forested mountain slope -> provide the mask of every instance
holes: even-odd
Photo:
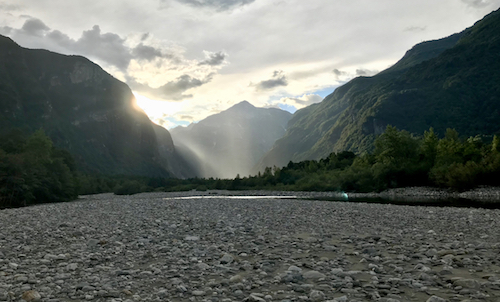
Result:
[[[79,170],[92,173],[156,176],[175,176],[182,177],[191,175],[190,169],[177,155],[168,131],[162,128],[155,132],[154,125],[148,118],[144,112],[135,106],[135,99],[129,87],[124,83],[114,78],[97,65],[82,56],[66,56],[43,50],[34,50],[22,48],[7,37],[0,36],[0,133],[5,133],[17,127],[26,133],[31,133],[41,128],[54,142],[57,147],[67,150],[75,157]]]
[[[340,87],[318,104],[299,110],[290,121],[286,133],[263,158],[253,171],[262,170],[267,166],[285,166],[290,160],[297,161],[322,158],[333,152],[346,150],[361,152],[372,149],[374,138],[390,124],[413,133],[421,133],[433,126],[438,134],[444,134],[446,128],[454,128],[463,135],[494,134],[500,131],[499,113],[500,109],[500,40],[500,11],[494,11],[472,27],[462,32],[440,40],[424,42],[413,47],[400,61],[390,68],[372,77],[359,77]]]

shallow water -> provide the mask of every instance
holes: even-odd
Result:
[[[222,198],[227,199],[297,199],[297,196],[254,196],[248,195],[246,196],[223,196]],[[190,196],[174,197],[162,198],[165,200],[179,200],[198,199],[221,199],[221,197],[222,196],[213,196],[199,195],[197,196]]]

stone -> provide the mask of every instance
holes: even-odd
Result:
[[[427,298],[426,302],[447,302],[447,300],[442,298],[435,295],[431,296],[428,300]]]
[[[302,269],[294,265],[290,266],[288,269],[288,271],[295,272],[301,272],[302,270]]]
[[[234,261],[234,257],[232,255],[228,254],[224,254],[220,260],[220,263],[223,264],[230,264]]]
[[[192,295],[195,296],[203,296],[207,293],[204,291],[200,290],[196,290],[192,292]]]
[[[324,278],[327,276],[317,271],[309,271],[304,273],[303,274],[304,279],[317,279]]]
[[[243,281],[243,277],[240,275],[236,275],[234,276],[233,276],[229,279],[230,283],[238,283],[242,281]]]
[[[41,294],[34,290],[31,290],[24,292],[21,297],[22,299],[23,300],[29,302],[36,302],[41,300]]]
[[[259,296],[254,293],[252,293],[248,298],[243,301],[261,302],[266,302],[266,300],[264,298]]]
[[[482,286],[481,285],[479,282],[479,281],[472,279],[459,279],[454,281],[454,285],[456,286],[460,286],[464,288],[473,289],[478,289]]]
[[[309,299],[314,302],[317,302],[324,301],[325,295],[322,291],[316,290],[312,290],[309,295]]]

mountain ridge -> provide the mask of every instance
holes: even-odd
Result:
[[[75,158],[80,170],[89,173],[185,177],[190,175],[190,167],[176,164],[178,158],[169,133],[164,128],[162,145],[167,146],[160,154],[157,135],[154,130],[153,124],[142,110],[137,107],[131,90],[126,84],[116,79],[96,64],[82,56],[68,56],[45,50],[23,48],[8,37],[0,36],[0,96],[2,100],[0,107],[0,132],[6,132],[10,129],[17,128],[29,133],[41,128],[54,142],[57,147],[68,150]]]
[[[262,155],[270,148],[276,139],[285,133],[286,124],[291,116],[289,112],[275,108],[257,108],[247,101],[242,101],[226,110],[208,117],[203,120],[185,127],[178,127],[171,130],[174,142],[176,146],[188,161],[196,163],[199,177],[234,178],[237,174],[248,175],[251,169]]]
[[[262,159],[252,172],[262,171],[266,166],[284,166],[290,161],[325,158],[329,153],[347,150],[358,152],[369,151],[376,136],[382,132],[388,124],[416,133],[421,133],[433,126],[438,133],[444,133],[446,128],[455,128],[463,135],[492,134],[499,130],[493,126],[489,127],[488,122],[496,126],[492,114],[483,114],[486,118],[475,117],[472,112],[481,116],[481,110],[475,107],[482,107],[480,97],[484,99],[496,98],[498,85],[493,84],[498,77],[498,71],[493,68],[499,65],[498,50],[500,27],[500,12],[496,10],[464,31],[441,39],[419,43],[407,52],[403,58],[391,67],[372,77],[358,77],[338,88],[320,103],[298,111],[290,121],[287,132]],[[489,100],[484,112],[493,112],[500,109],[494,101]],[[483,84],[476,77],[484,79]],[[473,124],[464,123],[465,119]]]

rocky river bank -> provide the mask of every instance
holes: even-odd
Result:
[[[221,192],[204,192],[205,198],[188,197],[198,193],[150,193],[124,197],[107,194],[83,197],[76,202],[42,205],[0,211],[0,301],[212,301],[217,302],[246,301],[389,301],[500,301],[500,210],[444,207],[417,207],[381,204],[305,200],[301,198],[332,195],[304,193],[264,192],[277,197],[251,197],[228,198]]]

